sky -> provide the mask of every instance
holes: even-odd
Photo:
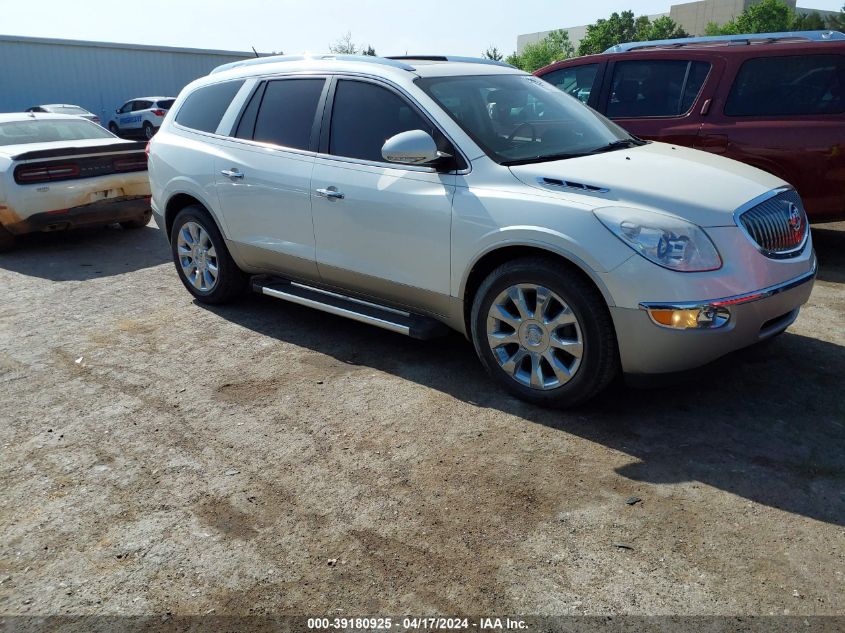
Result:
[[[165,3],[128,0],[123,2],[42,0],[30,3],[17,0],[0,0],[0,34],[246,51],[254,46],[259,52],[312,53],[328,52],[329,45],[350,32],[356,45],[372,45],[379,55],[428,54],[479,55],[491,45],[506,54],[515,51],[517,35],[591,23],[616,11],[630,9],[639,15],[666,12],[673,0],[530,0],[431,0],[411,3],[404,0],[171,0]],[[839,10],[845,0],[799,0],[798,5],[827,10]]]

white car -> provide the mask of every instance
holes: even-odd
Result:
[[[802,199],[787,183],[758,169],[703,152],[639,139],[546,82],[506,65],[467,59],[322,56],[255,60],[231,64],[186,87],[150,147],[150,175],[154,218],[170,241],[175,267],[184,286],[202,303],[236,300],[248,286],[261,293],[420,338],[432,336],[448,326],[470,337],[483,365],[498,383],[521,398],[541,404],[572,405],[599,393],[620,371],[637,376],[686,370],[785,331],[810,295],[817,265]]]
[[[70,104],[42,104],[44,105],[34,106],[27,109],[26,112],[64,114],[79,116],[95,123],[100,124],[101,122],[100,118],[96,115],[79,106]]]
[[[113,134],[120,136],[141,136],[149,141],[160,127],[164,118],[174,102],[174,97],[142,97],[128,101],[115,111],[115,117],[109,121],[108,128]]]
[[[77,116],[56,114],[18,113],[0,115],[0,251],[13,246],[15,236],[26,233],[119,223],[125,228],[138,228],[146,225],[150,220],[149,187],[144,143],[119,139],[100,126]]]

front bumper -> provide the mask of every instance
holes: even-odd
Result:
[[[754,292],[710,301],[671,303],[640,304],[640,309],[612,307],[611,312],[617,334],[623,371],[629,374],[656,374],[682,371],[699,367],[735,350],[748,346],[780,333],[796,320],[800,307],[809,299],[817,268],[815,261],[810,271],[789,281]],[[712,306],[729,311],[729,317],[725,323],[699,329],[673,329],[656,324],[649,313],[649,309],[669,309],[688,310]]]

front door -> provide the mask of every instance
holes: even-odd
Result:
[[[386,162],[380,152],[387,138],[404,131],[421,129],[438,136],[436,129],[409,101],[389,87],[367,80],[339,79],[335,86],[330,121],[322,140],[321,153],[316,159],[312,180],[313,212],[319,273],[325,283],[389,302],[438,314],[445,313],[448,302],[450,275],[450,235],[452,202],[455,190],[455,175],[440,173],[429,167],[396,165]]]

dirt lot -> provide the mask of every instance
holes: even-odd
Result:
[[[619,386],[589,406],[565,414],[528,406],[494,389],[461,336],[424,343],[256,295],[238,306],[210,310],[195,304],[178,282],[164,239],[153,226],[130,233],[115,228],[27,238],[16,252],[0,255],[0,444],[0,614],[30,614],[469,614],[845,614],[845,224],[815,229],[821,276],[798,322],[776,341],[732,355],[694,382],[644,391]]]

